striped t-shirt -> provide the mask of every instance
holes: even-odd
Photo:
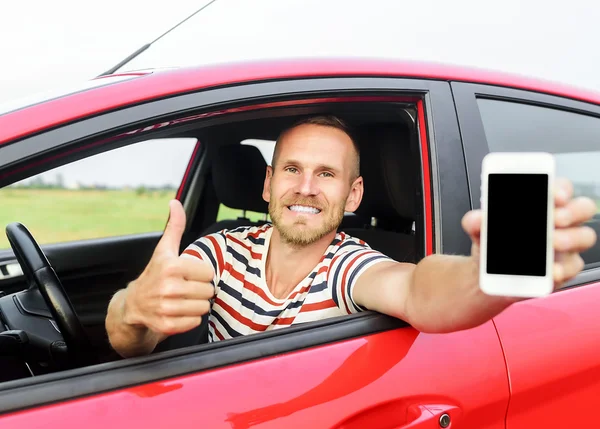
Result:
[[[290,326],[294,324],[320,320],[331,317],[350,314],[365,310],[354,302],[352,292],[359,275],[375,263],[392,259],[372,249],[363,241],[339,231],[316,266],[294,289],[287,297],[280,299],[274,297],[267,286],[265,279],[265,261],[273,226],[269,223],[261,226],[241,227],[231,230],[223,230],[198,239],[184,250],[182,257],[199,258],[212,264],[215,274],[213,281],[216,294],[212,302],[209,320],[209,342]]]

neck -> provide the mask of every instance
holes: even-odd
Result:
[[[335,230],[315,242],[305,246],[296,246],[284,241],[277,229],[274,226],[270,242],[265,266],[266,270],[266,282],[273,296],[279,299],[287,297],[291,292],[315,267],[319,262],[327,248],[334,238],[336,234]]]

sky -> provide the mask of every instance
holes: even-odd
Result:
[[[600,92],[600,49],[596,46],[600,36],[600,3],[589,0],[562,2],[551,0],[506,0],[502,2],[486,2],[479,0],[427,0],[411,1],[389,0],[218,0],[156,43],[122,70],[288,57],[386,57],[457,64],[515,73],[565,83]],[[140,0],[90,2],[30,0],[26,2],[0,1],[0,102],[12,100],[39,92],[82,82],[100,74],[204,5],[207,1],[175,0],[154,3]]]

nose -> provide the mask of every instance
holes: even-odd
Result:
[[[318,195],[319,191],[316,178],[310,172],[305,172],[304,174],[300,175],[298,183],[296,189],[296,193],[306,196],[313,196]]]

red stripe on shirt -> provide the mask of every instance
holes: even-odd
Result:
[[[268,298],[264,291],[244,278],[244,275],[233,269],[232,265],[228,262],[226,265],[226,270],[230,273],[232,277],[243,283],[243,287],[253,292],[261,297],[265,301],[272,305],[277,306],[281,303],[277,303]]]
[[[219,244],[214,236],[209,235],[208,238],[211,242],[213,245],[214,249],[214,253],[217,259],[217,269],[219,273],[219,278],[220,276],[221,278],[224,266],[222,251],[219,245]]]
[[[252,233],[248,233],[247,235],[254,238],[257,238],[266,231],[266,227],[263,227]]]
[[[242,247],[248,251],[253,259],[261,260],[262,256],[260,253],[254,252],[250,246],[243,243],[241,241],[230,235],[226,235],[228,239]]]
[[[277,318],[271,323],[274,325],[292,325],[295,319],[295,317],[287,317],[285,318]]]
[[[348,273],[353,264],[360,258],[364,256],[364,255],[376,253],[375,251],[371,251],[369,252],[361,253],[358,255],[348,263],[344,271],[343,278],[342,276],[341,289],[342,299],[348,313],[351,313],[346,301],[345,290],[346,292],[346,281]]]
[[[211,321],[209,321],[209,325],[212,326],[213,330],[218,338],[221,340],[223,340],[225,339],[223,335],[220,333],[215,324]]]
[[[310,289],[311,285],[310,284],[308,285],[303,287],[297,291],[288,296],[288,298],[286,299],[290,300],[294,299],[297,295],[302,294],[306,292]]]
[[[200,253],[192,249],[187,249],[182,252],[185,254],[191,255],[201,260],[203,260],[203,259],[200,254]]]
[[[229,305],[219,298],[217,297],[214,303],[216,305],[218,304],[222,308],[232,317],[237,321],[242,324],[256,331],[265,331],[268,327],[268,325],[259,324],[243,316]]]
[[[266,302],[274,306],[279,306],[282,304],[275,302],[267,296],[263,289],[255,285],[246,279],[243,274],[235,270],[231,264],[227,262],[226,269],[230,273],[232,277],[243,283],[243,287],[248,290],[256,294],[262,298]],[[310,284],[303,287],[299,290],[293,293],[284,299],[290,300],[294,299],[298,295],[306,292],[310,289],[311,285]]]
[[[336,305],[332,298],[327,300],[315,303],[305,304],[301,307],[300,313],[311,311],[319,310],[336,307]]]
[[[318,270],[316,275],[315,277],[319,275],[328,271],[329,267],[326,265],[324,266],[323,266]]]
[[[339,254],[335,256],[334,256],[331,261],[328,268],[329,268],[327,275],[327,277],[328,277],[332,270],[331,269],[334,265],[337,259],[345,255],[343,254]]]

